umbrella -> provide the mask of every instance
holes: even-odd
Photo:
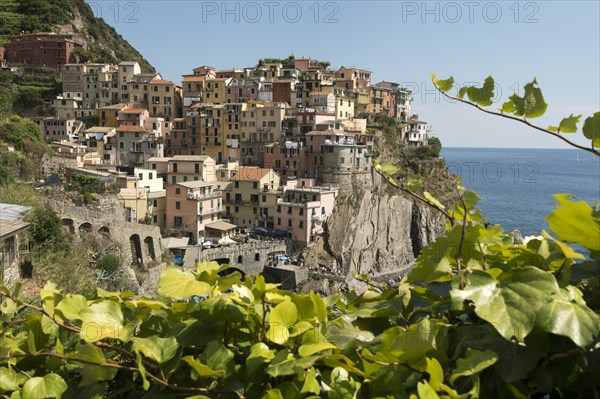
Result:
[[[274,232],[275,235],[280,236],[285,236],[287,235],[287,231],[279,229],[276,229]]]

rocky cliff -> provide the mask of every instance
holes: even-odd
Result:
[[[338,274],[346,275],[354,272],[375,277],[393,276],[407,273],[422,248],[445,232],[445,218],[437,211],[390,186],[374,172],[368,179],[357,179],[349,186],[341,187],[334,212],[327,222],[325,234],[304,253],[307,265],[325,265]],[[446,203],[452,199],[454,183],[442,159],[422,160],[411,159],[411,154],[400,151],[393,153],[387,151],[381,156],[387,161],[403,167],[403,175],[417,175],[422,177],[425,183],[425,188]]]

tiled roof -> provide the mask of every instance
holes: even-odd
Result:
[[[133,126],[127,125],[123,125],[116,128],[117,132],[146,132],[146,130],[144,127],[140,126]]]
[[[166,85],[173,85],[174,83],[170,81],[162,80],[158,79],[154,79],[149,82],[149,84]]]
[[[231,180],[238,181],[246,180],[249,181],[256,181],[262,179],[266,175],[272,171],[272,169],[264,168],[259,168],[243,167],[238,170],[236,176]]]
[[[192,75],[190,76],[184,76],[183,78],[183,82],[201,82],[207,80],[206,77],[207,76],[199,75]]]
[[[121,113],[132,113],[137,114],[142,113],[147,110],[144,109],[144,108],[141,108],[129,107],[122,110],[121,109]]]

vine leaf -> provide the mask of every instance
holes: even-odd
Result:
[[[425,191],[423,194],[426,199],[437,207],[441,209],[445,209],[444,205],[438,200],[429,193],[430,192]]]
[[[436,75],[435,74],[431,74],[432,79],[434,83],[440,91],[446,92],[450,90],[453,86],[454,82],[454,80],[453,76],[451,76],[447,79],[443,80],[437,80],[435,79]]]
[[[494,79],[489,75],[484,81],[482,88],[478,88],[474,86],[467,86],[460,89],[457,97],[460,99],[464,98],[465,93],[468,96],[469,100],[481,106],[488,106],[492,104],[492,100],[494,96]]]
[[[504,112],[512,113],[516,116],[523,116],[527,118],[535,118],[541,116],[546,112],[547,104],[544,100],[542,92],[538,85],[536,78],[534,78],[532,82],[528,83],[524,86],[524,95],[522,98],[516,93],[509,97],[509,101],[504,103],[501,110]]]
[[[570,194],[554,194],[558,208],[551,212],[546,219],[549,227],[557,236],[561,240],[568,243],[577,243],[590,250],[595,251],[600,251],[600,224],[593,219],[593,209],[583,201],[573,201]]]
[[[576,115],[571,114],[570,116],[562,119],[558,127],[554,126],[547,127],[549,128],[547,129],[553,132],[570,133],[575,133],[577,130],[577,122],[578,124],[582,115]]]
[[[41,377],[34,377],[28,380],[24,385],[21,397],[30,399],[60,398],[67,389],[67,384],[58,374],[52,373]]]
[[[99,381],[111,381],[116,375],[118,370],[114,368],[110,368],[92,365],[90,364],[82,364],[82,381],[80,382],[80,386],[86,386],[95,384]],[[105,363],[112,363],[105,360],[101,350],[97,347],[88,343],[78,343],[76,346],[77,354],[77,358],[83,360],[100,364]]]
[[[116,303],[110,300],[103,300],[105,301],[95,303],[84,309],[80,313],[82,321],[81,336],[86,342],[95,342],[106,338],[113,339],[119,339],[124,341],[127,336],[127,331],[124,325],[124,317],[120,306]]]
[[[292,328],[297,318],[297,309],[293,302],[287,301],[282,302],[271,310],[269,322],[270,327],[269,334],[270,341],[280,344],[284,344],[290,338],[289,328]]]
[[[536,320],[538,325],[546,331],[552,333],[570,338],[577,346],[584,347],[594,343],[594,337],[600,335],[600,317],[587,307],[583,301],[581,292],[577,292],[573,295],[568,295],[575,290],[578,291],[576,287],[569,287],[570,291],[561,290],[561,296],[548,303],[544,304],[539,310],[539,316]]]
[[[588,117],[584,122],[584,127],[583,125],[582,131],[585,137],[591,140],[594,147],[600,147],[600,112],[596,112],[593,116]]]
[[[210,293],[211,287],[207,282],[197,280],[190,271],[184,271],[174,267],[169,267],[163,271],[159,279],[159,283],[158,293],[173,299],[181,300],[188,299],[194,296],[202,296]]]
[[[505,339],[510,340],[514,337],[521,343],[525,338],[533,329],[537,310],[540,306],[551,299],[553,295],[558,295],[559,287],[553,275],[531,266],[516,268],[500,274],[497,279],[485,271],[473,270],[467,276],[467,283],[465,288],[460,290],[458,276],[453,279],[451,292],[452,304],[455,309],[462,309],[465,301],[472,301],[477,315],[491,324]]]
[[[175,337],[161,338],[157,336],[151,336],[144,338],[136,337],[131,340],[133,343],[132,349],[161,364],[171,359],[176,355],[179,345]]]
[[[466,357],[457,360],[456,364],[457,366],[450,378],[450,382],[454,382],[458,378],[462,376],[469,376],[474,375],[495,364],[498,359],[497,354],[490,350],[485,350],[485,352],[468,348],[466,352]]]

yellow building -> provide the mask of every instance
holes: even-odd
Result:
[[[176,118],[182,117],[182,91],[181,87],[176,85],[172,82],[163,80],[153,79],[148,84],[148,109],[151,117],[162,117],[168,122]]]
[[[124,103],[119,103],[117,104],[111,105],[99,108],[97,110],[99,121],[99,126],[104,127],[117,127],[118,114],[128,106]]]
[[[279,190],[281,185],[280,177],[276,172],[271,169],[251,167],[241,167],[233,178],[232,181],[231,191],[225,192],[225,216],[230,218],[233,223],[241,227],[257,227],[263,225],[261,203],[265,204],[268,200],[262,201],[262,194]]]
[[[214,79],[208,79],[203,82],[203,87],[201,95],[202,97],[202,103],[213,104],[224,104],[226,101],[226,89],[232,78],[216,78]]]

